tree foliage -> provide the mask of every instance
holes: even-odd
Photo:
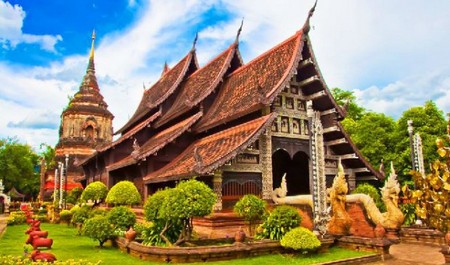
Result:
[[[84,190],[81,195],[80,200],[85,201],[92,200],[96,205],[105,199],[108,193],[108,189],[107,189],[106,185],[99,181],[95,181],[95,182],[90,183]]]
[[[141,203],[141,196],[136,187],[132,182],[128,181],[120,181],[112,187],[108,194],[106,198],[106,203],[114,205],[129,205],[129,206]]]
[[[5,138],[0,140],[0,178],[3,179],[3,183],[5,187],[5,192],[9,191],[11,188],[15,187],[20,192],[26,195],[29,200],[38,194],[40,181],[39,174],[39,158],[38,156],[29,145],[19,143],[19,141],[15,138]]]
[[[337,104],[342,107],[346,108],[347,114],[347,118],[355,120],[359,120],[364,114],[366,110],[363,107],[359,106],[356,102],[356,97],[353,92],[344,90],[339,88],[332,88],[331,92]]]
[[[353,141],[361,152],[374,167],[378,168],[383,158],[385,162],[393,161],[400,181],[410,181],[410,177],[409,172],[412,168],[410,144],[409,136],[407,128],[407,120],[413,120],[414,133],[419,133],[422,139],[423,148],[424,164],[427,165],[437,158],[434,147],[434,142],[437,137],[443,137],[446,125],[446,121],[442,111],[438,109],[435,103],[431,101],[425,102],[424,106],[413,107],[405,111],[400,118],[396,121],[386,115],[365,110],[363,107],[357,105],[356,98],[352,92],[343,90],[338,88],[333,88],[332,93],[337,103],[341,106],[348,105],[347,117],[341,122]]]

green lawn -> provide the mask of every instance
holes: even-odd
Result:
[[[93,262],[102,261],[102,264],[114,265],[139,264],[153,265],[162,263],[143,261],[121,252],[109,244],[105,244],[105,248],[99,248],[98,243],[86,237],[76,235],[76,229],[64,225],[42,224],[41,229],[49,231],[49,237],[54,240],[53,246],[51,252],[56,256],[58,260],[75,259],[82,259]],[[329,252],[310,256],[275,255],[269,255],[245,259],[216,262],[207,262],[211,265],[245,265],[256,264],[260,265],[281,263],[282,264],[296,264],[301,265],[312,264],[355,257],[368,255],[373,253],[351,251],[339,248],[332,248]],[[27,237],[24,233],[28,225],[19,225],[17,226],[9,226],[0,241],[0,255],[11,255],[18,256],[22,255]],[[190,263],[193,265],[202,263]]]

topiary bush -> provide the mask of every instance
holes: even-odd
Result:
[[[113,231],[112,226],[107,217],[105,216],[100,216],[100,215],[86,220],[83,226],[82,233],[87,236],[99,242],[99,246],[102,247],[105,242],[113,236]]]
[[[97,216],[107,216],[109,211],[106,209],[97,208],[93,208],[92,210],[91,208],[88,214],[89,218],[91,218]]]
[[[363,194],[369,195],[374,201],[377,207],[380,211],[380,212],[384,212],[386,211],[386,207],[384,203],[381,198],[381,196],[379,190],[375,187],[368,183],[362,183],[357,186],[352,192],[352,194],[362,193]]]
[[[262,220],[266,212],[266,202],[253,194],[249,194],[244,196],[238,201],[234,207],[234,211],[238,216],[242,217],[249,222],[249,228],[250,234],[253,234],[253,227],[258,221]]]
[[[89,218],[90,208],[89,206],[82,206],[84,207],[75,206],[70,210],[72,213],[72,217],[71,222],[76,225],[77,225],[78,229],[78,234],[81,234],[82,230],[82,227],[85,221]]]
[[[83,192],[83,189],[78,187],[73,188],[71,191],[67,193],[66,199],[66,203],[69,204],[76,204],[80,198]]]
[[[90,200],[94,202],[94,205],[97,205],[101,203],[106,197],[108,193],[108,189],[105,184],[99,181],[97,181],[89,184],[84,190],[81,195],[80,200],[86,202]]]
[[[107,216],[109,220],[109,221],[114,227],[114,229],[124,230],[126,231],[130,226],[134,226],[136,222],[136,215],[129,207],[123,206],[116,206],[118,207],[114,207],[111,211],[110,210]]]
[[[269,216],[264,222],[261,226],[262,232],[257,236],[261,238],[265,238],[275,240],[280,240],[288,232],[292,229],[300,226],[302,218],[295,207],[284,205],[278,206],[271,212]]]
[[[63,210],[59,213],[60,217],[60,221],[68,224],[71,222],[72,217],[73,213],[71,211],[67,210]]]
[[[143,240],[143,245],[158,246],[163,246],[167,243],[162,239],[160,235],[165,227],[171,220],[167,220],[163,218],[163,216],[159,214],[160,210],[163,206],[163,204],[173,191],[173,189],[163,189],[165,190],[160,190],[148,197],[144,205],[144,214],[145,220],[149,222],[145,224],[140,224],[138,230],[136,230],[137,227],[135,226],[136,231],[141,230],[141,236]],[[164,235],[169,242],[174,242],[178,239],[181,232],[182,228],[181,222],[175,221],[170,223],[170,226],[167,227]]]
[[[290,249],[302,251],[302,253],[309,252],[313,251],[320,247],[321,243],[314,233],[306,228],[302,227],[298,227],[291,230],[284,235],[280,242],[283,247]]]
[[[106,200],[107,204],[118,205],[130,205],[128,206],[139,204],[141,203],[141,196],[136,187],[132,182],[128,181],[120,181],[111,188],[107,195]]]

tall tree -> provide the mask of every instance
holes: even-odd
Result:
[[[29,145],[19,143],[17,138],[7,138],[5,139],[0,139],[0,178],[3,179],[6,191],[7,191],[14,187],[20,192],[24,194],[29,198],[35,197],[39,190],[39,172],[38,168],[39,162],[38,156]]]
[[[345,129],[350,135],[352,140],[367,159],[375,168],[378,168],[382,158],[385,161],[395,161],[396,157],[394,150],[395,144],[393,140],[393,135],[396,129],[396,123],[392,118],[380,113],[371,112],[367,112],[357,121],[351,119],[349,120],[345,119]]]
[[[399,175],[400,179],[410,179],[409,173],[412,167],[410,152],[409,136],[407,129],[407,121],[412,120],[415,133],[419,133],[422,139],[423,151],[425,166],[437,159],[438,157],[435,150],[435,142],[438,137],[443,138],[445,135],[447,122],[442,111],[438,109],[435,103],[431,101],[427,101],[423,106],[414,107],[404,112],[398,121],[396,131],[393,136],[393,140],[395,144],[395,152],[397,155],[397,159],[398,167],[402,170]]]
[[[347,91],[336,87],[331,89],[331,92],[338,105],[346,109],[347,113],[346,119],[347,118],[348,119],[359,120],[364,114],[366,110],[362,107],[357,104],[356,101],[356,97],[352,91]]]

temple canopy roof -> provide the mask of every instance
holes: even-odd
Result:
[[[135,146],[135,150],[128,156],[106,167],[110,171],[111,171],[131,165],[136,163],[140,160],[145,159],[149,156],[154,154],[164,147],[169,143],[173,141],[182,134],[186,132],[191,126],[194,123],[202,116],[201,112],[196,114],[170,127],[151,137],[141,146]]]
[[[280,44],[236,70],[226,79],[220,92],[210,109],[193,129],[200,132],[229,121],[243,116],[259,109],[265,105],[269,105],[273,100],[278,92],[283,89],[295,73],[296,67],[301,57],[302,44],[302,30]]]
[[[273,113],[259,118],[211,135],[198,140],[189,146],[186,150],[164,167],[144,177],[144,182],[149,183],[166,181],[195,176],[209,174],[240,153],[257,139],[262,132],[271,124],[277,115]]]
[[[185,82],[181,86],[180,91],[174,103],[170,108],[156,124],[156,127],[166,123],[175,118],[185,113],[205,99],[218,85],[223,79],[225,74],[230,67],[233,58],[237,57],[238,66],[242,65],[242,60],[240,57],[237,43],[233,43],[229,48],[224,51],[206,65],[202,67],[189,76]]]
[[[196,58],[195,47],[193,47],[186,56],[177,63],[173,68],[169,69],[166,63],[161,77],[153,86],[146,90],[136,111],[130,119],[122,128],[114,133],[117,134],[125,132],[131,128],[141,119],[153,109],[157,107],[171,95],[183,80],[188,72],[198,70],[198,64]]]

